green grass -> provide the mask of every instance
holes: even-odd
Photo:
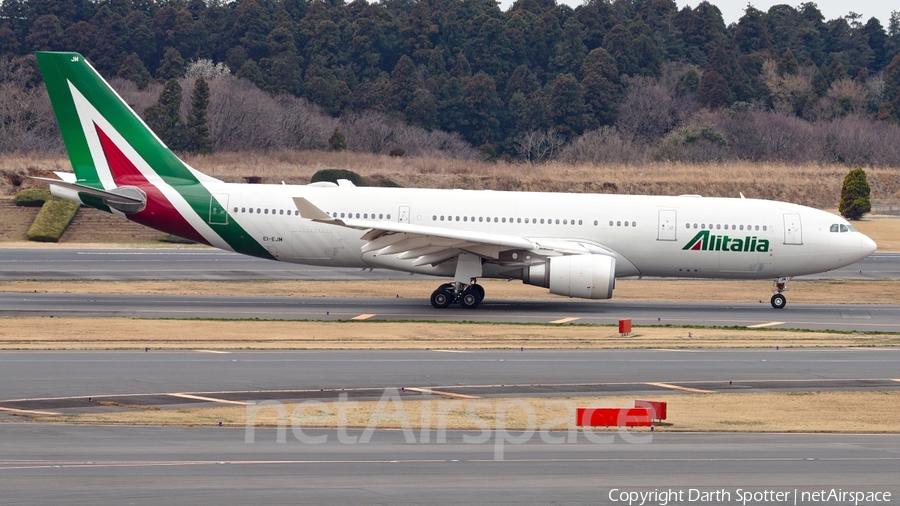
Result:
[[[49,190],[38,188],[32,188],[19,191],[15,197],[15,205],[22,207],[41,207],[47,201],[51,199],[51,195]]]
[[[80,207],[80,204],[54,197],[50,197],[41,208],[27,234],[28,239],[32,241],[43,242],[58,242],[76,215]]]

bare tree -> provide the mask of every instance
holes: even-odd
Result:
[[[559,157],[563,161],[570,163],[592,163],[596,164],[611,163],[622,163],[639,164],[647,161],[647,155],[642,144],[636,143],[622,136],[620,132],[614,127],[602,127],[597,130],[590,131],[575,139],[563,149]]]
[[[551,128],[550,130],[533,130],[520,135],[515,142],[515,149],[520,158],[529,163],[539,163],[554,160],[558,156],[565,144],[564,138]]]

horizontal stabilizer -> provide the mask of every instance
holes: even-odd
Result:
[[[51,185],[73,191],[79,194],[84,194],[99,198],[107,206],[127,214],[131,214],[142,211],[146,205],[147,198],[143,191],[137,188],[129,187],[123,187],[110,190],[103,190],[73,182],[40,177],[30,177],[32,179],[47,183]]]

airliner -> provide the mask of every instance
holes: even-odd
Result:
[[[456,304],[473,310],[486,295],[480,280],[491,278],[517,279],[561,296],[591,299],[611,299],[616,279],[628,277],[708,278],[775,281],[770,305],[779,310],[787,304],[783,293],[793,276],[823,272],[856,263],[876,250],[876,244],[841,217],[823,211],[785,202],[740,198],[706,198],[695,195],[655,196],[357,187],[347,180],[300,185],[231,184],[203,174],[178,158],[79,53],[38,51],[37,58],[74,172],[56,174],[61,179],[37,178],[49,184],[53,194],[183,238],[225,250],[277,261],[335,267],[378,268],[450,278],[433,292],[429,300],[436,309]]]

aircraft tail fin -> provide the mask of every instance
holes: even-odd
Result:
[[[158,177],[168,185],[173,186],[196,184],[204,180],[217,181],[190,168],[174,154],[80,54],[72,52],[37,52],[36,55],[70,160],[79,184],[100,189],[109,189],[125,185],[140,186],[137,182]]]

